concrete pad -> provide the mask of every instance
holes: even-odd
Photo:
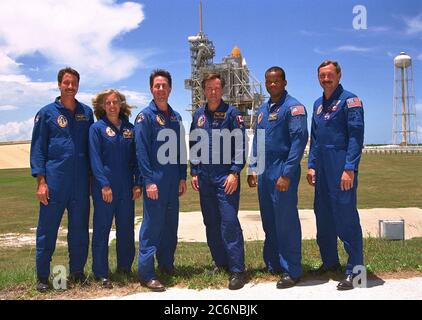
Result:
[[[375,209],[360,209],[359,213],[364,237],[378,237],[379,233],[379,220],[394,220],[405,219],[405,238],[408,239],[415,237],[422,237],[422,209],[416,208],[377,208]],[[205,229],[201,212],[181,212],[179,218],[179,226],[178,235],[179,241],[194,242],[206,242]],[[240,211],[239,216],[240,222],[243,230],[243,234],[246,241],[255,240],[264,240],[265,236],[263,230],[259,211]],[[313,210],[299,210],[299,214],[302,228],[302,239],[316,239],[316,227],[315,216]]]
[[[30,143],[23,143],[21,144],[10,144],[0,145],[0,155],[1,153],[0,162],[0,169],[9,169],[26,168],[30,168]]]
[[[276,288],[275,282],[254,284],[250,283],[240,290],[233,291],[226,289],[210,289],[198,290],[178,288],[170,288],[163,292],[146,292],[125,296],[110,296],[99,298],[102,300],[214,300],[212,301],[221,300],[411,300],[422,300],[422,276],[417,278],[405,279],[369,280],[366,288],[357,288],[347,291],[338,291],[336,288],[338,282],[334,281],[318,280],[313,280],[301,282],[295,287],[281,290]]]

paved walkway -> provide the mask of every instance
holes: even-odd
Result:
[[[199,290],[175,288],[170,288],[163,292],[145,292],[121,297],[117,296],[103,297],[99,299],[116,300],[116,299],[129,300],[232,300],[410,300],[422,300],[422,277],[408,279],[368,280],[366,288],[357,288],[353,290],[339,292],[336,288],[338,282],[330,280],[313,280],[301,282],[295,287],[281,290],[277,289],[274,282],[254,284],[248,284],[243,288],[239,290],[233,291],[226,289],[209,289]]]
[[[148,300],[298,300],[311,300],[315,299],[338,300],[393,300],[422,299],[422,276],[417,278],[405,279],[369,280],[366,288],[359,288],[350,291],[340,292],[336,290],[337,281],[329,280],[312,280],[301,282],[295,287],[283,290],[276,289],[275,282],[259,283],[249,283],[241,290],[233,291],[226,289],[209,289],[199,290],[176,288],[170,288],[161,293],[146,292],[125,296],[108,296],[99,299]],[[379,208],[377,209],[365,209],[359,210],[361,223],[364,237],[378,237],[379,231],[379,220],[405,220],[405,238],[422,237],[422,209],[416,208],[408,208],[390,209]],[[185,212],[180,214],[178,235],[179,241],[197,242],[206,242],[205,230],[200,212]],[[240,211],[239,215],[244,234],[245,240],[263,240],[264,238],[259,211]],[[315,217],[312,210],[299,210],[303,239],[314,239],[316,234]],[[136,239],[138,238],[140,223],[138,223],[135,233]]]
[[[416,208],[378,208],[374,209],[361,209],[359,212],[364,237],[379,237],[379,220],[405,220],[405,238],[408,239],[415,237],[422,237],[422,209]],[[206,242],[205,228],[203,222],[201,212],[181,212],[179,216],[179,224],[178,235],[179,241],[190,242]],[[264,240],[264,235],[259,211],[240,211],[239,216],[242,227],[245,240]],[[299,210],[302,230],[302,239],[315,239],[316,235],[316,227],[315,216],[313,210]],[[135,232],[135,239],[138,239],[139,233],[140,223],[138,223]],[[115,232],[110,233],[110,241],[115,238]]]

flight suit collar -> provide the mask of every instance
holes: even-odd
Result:
[[[120,115],[119,119],[121,120],[120,130],[108,119],[106,115],[105,115],[100,119],[102,120],[109,126],[114,130],[117,132],[119,132],[123,130],[126,126],[128,122],[128,121],[125,117],[121,117]]]
[[[59,113],[67,112],[70,114],[71,114],[69,110],[61,103],[60,96],[57,96],[55,100],[55,104],[56,108],[61,112]],[[76,99],[75,98],[76,104],[75,115],[78,114],[85,114],[84,110],[80,102]]]
[[[157,105],[156,105],[154,100],[153,99],[150,103],[149,107],[153,110],[154,113],[159,113],[165,116],[167,116],[167,114],[159,109]],[[170,105],[170,104],[167,103],[168,108],[170,117],[175,115],[174,111]]]
[[[205,106],[205,112],[211,115],[215,113],[216,112],[226,112],[228,109],[228,104],[227,104],[222,100],[221,100],[219,105],[215,111],[210,111],[208,107],[208,102]]]
[[[323,100],[323,108],[325,109],[331,106],[331,105],[335,100],[339,100],[338,99],[343,92],[344,90],[341,84],[338,85],[338,86],[331,96],[327,101],[326,97],[325,99],[324,92],[322,96]]]
[[[272,103],[271,98],[268,99],[267,104],[267,109],[269,113],[274,112],[274,110],[278,109],[279,107],[283,105],[286,99],[288,94],[287,90],[285,90],[279,102],[274,104]]]

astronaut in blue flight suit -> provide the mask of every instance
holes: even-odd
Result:
[[[346,278],[340,281],[337,288],[343,290],[353,289],[353,279],[357,272],[353,272],[354,266],[363,266],[363,255],[362,232],[357,207],[357,177],[364,136],[364,114],[362,102],[356,95],[347,91],[340,85],[341,69],[337,62],[328,60],[323,62],[318,68],[318,77],[324,92],[322,97],[316,100],[313,110],[310,151],[309,155],[307,179],[310,185],[315,186],[314,208],[317,225],[317,239],[323,263],[314,273],[318,275],[330,271],[336,271],[341,268],[337,250],[337,236],[343,241],[344,247],[349,256],[346,268]]]
[[[202,86],[208,103],[195,112],[191,126],[190,150],[192,186],[195,191],[199,191],[201,208],[206,229],[207,242],[217,269],[227,269],[231,274],[228,288],[234,290],[242,288],[245,282],[244,241],[238,215],[240,192],[240,184],[239,175],[245,164],[245,128],[242,116],[236,108],[227,104],[222,100],[224,84],[224,79],[218,74],[212,73],[205,76],[202,82]],[[207,150],[200,149],[195,153],[193,148],[199,141]],[[207,143],[202,142],[203,137],[198,138],[202,132]],[[229,148],[225,148],[228,144]]]
[[[159,271],[171,275],[174,271],[174,256],[177,244],[177,237],[179,210],[179,201],[178,197],[183,195],[186,191],[186,148],[184,140],[184,134],[181,116],[167,103],[171,91],[172,81],[170,73],[164,70],[159,69],[153,71],[150,77],[150,90],[154,98],[148,106],[139,113],[135,121],[135,132],[136,152],[140,171],[143,178],[143,218],[140,233],[140,241],[138,264],[138,273],[141,283],[153,291],[162,291],[166,289],[157,278],[154,266],[154,256],[156,255]]]
[[[265,74],[266,88],[270,95],[270,99],[259,108],[253,143],[252,157],[249,170],[248,181],[249,187],[258,187],[259,202],[263,227],[265,234],[263,257],[268,271],[283,274],[277,284],[277,288],[281,289],[292,287],[298,283],[302,272],[301,263],[301,227],[297,208],[298,198],[297,194],[301,171],[300,164],[308,138],[306,109],[301,103],[287,93],[285,89],[287,83],[284,70],[276,66],[268,69]],[[257,139],[259,130],[264,130],[265,142]],[[263,167],[263,172],[259,172],[258,166]],[[260,153],[264,145],[265,149]]]
[[[88,148],[88,130],[93,121],[92,109],[74,99],[78,90],[80,75],[75,69],[66,68],[59,71],[58,76],[58,84],[61,94],[54,102],[42,108],[35,116],[30,152],[31,174],[37,178],[37,197],[40,202],[39,218],[36,234],[36,256],[37,290],[43,292],[49,289],[50,262],[55,249],[59,226],[65,209],[68,211],[68,242],[70,273],[70,278],[75,281],[84,282],[86,278],[84,274],[84,267],[88,256],[89,234],[88,230],[89,214],[89,178],[90,170]]]
[[[108,244],[110,231],[113,219],[115,216],[116,231],[117,271],[124,274],[130,274],[135,253],[134,232],[134,220],[135,212],[134,201],[141,196],[141,180],[137,164],[134,137],[134,126],[128,121],[131,107],[126,103],[125,96],[116,90],[108,89],[96,95],[93,101],[94,113],[98,121],[91,126],[89,133],[89,145],[91,166],[93,175],[92,192],[94,208],[92,249],[93,263],[92,267],[95,277],[100,280],[103,287],[113,288],[109,277],[108,254]]]

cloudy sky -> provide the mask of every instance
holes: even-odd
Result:
[[[59,69],[65,66],[72,66],[82,74],[78,99],[88,104],[95,93],[109,87],[117,88],[126,94],[129,102],[137,107],[131,120],[151,99],[148,80],[151,70],[158,67],[168,69],[173,75],[173,91],[169,102],[189,123],[190,92],[184,89],[184,80],[190,76],[190,63],[188,37],[199,32],[198,0],[163,0],[127,1],[105,0],[0,0],[0,141],[30,139],[34,115],[43,106],[51,102],[58,95],[56,75]],[[289,92],[303,103],[310,111],[314,100],[321,94],[315,71],[319,63],[327,58],[338,60],[343,68],[342,82],[345,88],[361,97],[365,105],[366,127],[365,143],[391,143],[393,79],[393,58],[403,50],[413,57],[416,104],[422,141],[422,1],[416,0],[392,1],[306,0],[203,0],[204,14],[204,30],[216,47],[215,63],[229,54],[233,46],[239,46],[252,73],[262,82],[265,70],[271,65],[279,65],[286,69]],[[363,10],[353,12],[356,5],[362,5],[367,12],[366,29],[356,29],[357,18]]]

